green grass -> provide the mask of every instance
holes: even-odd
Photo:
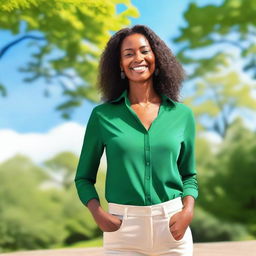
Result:
[[[68,247],[70,248],[74,248],[89,247],[102,247],[103,245],[103,241],[102,237],[101,237],[87,241],[83,242],[79,242],[74,244],[71,246]]]

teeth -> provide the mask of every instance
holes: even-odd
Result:
[[[141,66],[139,67],[134,67],[133,70],[137,71],[141,71],[146,69],[146,66]]]

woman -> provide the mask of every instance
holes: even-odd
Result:
[[[105,102],[95,107],[92,112],[87,125],[82,149],[75,179],[76,186],[80,200],[88,207],[99,227],[103,232],[104,255],[157,255],[192,256],[193,242],[191,231],[189,226],[193,217],[194,201],[198,196],[198,189],[195,166],[194,142],[195,136],[195,124],[193,114],[190,108],[178,100],[181,83],[185,76],[183,69],[164,42],[148,27],[141,25],[122,29],[112,36],[107,44],[100,61],[99,83]],[[106,149],[107,165],[106,187],[105,194],[108,205],[108,212],[104,211],[100,205],[99,197],[94,187],[99,164],[104,148]]]

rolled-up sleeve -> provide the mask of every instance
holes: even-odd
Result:
[[[87,206],[88,201],[95,198],[100,201],[98,194],[95,188],[96,178],[101,157],[103,153],[104,149],[104,145],[102,141],[100,133],[99,118],[97,114],[96,109],[94,108],[89,118],[85,131],[82,148],[76,172],[75,179],[74,179],[78,195],[82,203]]]
[[[188,109],[188,113],[186,122],[186,126],[184,130],[184,139],[181,144],[181,148],[178,160],[177,161],[179,171],[182,178],[183,186],[183,191],[182,198],[189,195],[193,196],[195,200],[198,196],[198,189],[197,174],[195,160],[195,137],[196,133],[195,122],[194,116],[192,111],[189,107]]]

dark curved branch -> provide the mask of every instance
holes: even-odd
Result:
[[[47,40],[43,37],[36,36],[30,35],[25,35],[20,38],[13,41],[9,43],[1,49],[0,50],[0,60],[7,51],[8,50],[15,45],[26,39],[42,40]]]

